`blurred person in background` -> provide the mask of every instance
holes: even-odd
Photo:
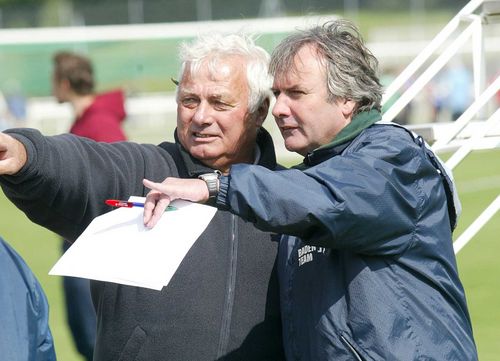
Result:
[[[426,89],[429,102],[431,108],[431,112],[430,116],[431,118],[431,122],[441,122],[443,118],[443,109],[445,94],[445,89],[443,89],[443,82],[438,78],[433,80],[427,85]]]
[[[124,95],[121,89],[98,94],[94,93],[95,84],[93,67],[90,59],[79,54],[63,51],[56,53],[53,57],[53,71],[52,84],[53,94],[59,103],[69,102],[75,114],[75,119],[70,129],[70,133],[98,141],[111,142],[127,140],[122,128],[122,124],[126,116],[124,104]]]
[[[463,113],[473,102],[473,80],[471,72],[465,64],[459,59],[452,59],[447,67],[437,80],[441,84],[437,86],[437,91],[442,93],[439,95],[441,102],[441,107],[440,111],[447,111],[449,114],[449,118],[453,121],[457,120]]]
[[[11,127],[10,120],[10,113],[4,96],[2,92],[0,90],[0,131],[4,131],[3,130]]]
[[[26,121],[27,111],[27,100],[20,83],[18,80],[11,78],[6,81],[4,89],[4,93],[5,101],[7,105],[11,118],[11,122],[17,126],[21,126]]]
[[[282,234],[278,255],[278,268],[283,326],[283,340],[287,360],[318,361],[384,360],[390,361],[439,360],[478,360],[464,290],[459,277],[452,241],[460,205],[455,200],[453,182],[440,162],[419,136],[393,123],[380,123],[382,90],[377,74],[378,61],[366,47],[356,27],[348,21],[338,20],[290,35],[274,49],[269,69],[274,78],[273,90],[276,100],[272,113],[284,139],[286,148],[303,156],[305,161],[294,169],[274,171],[256,165],[236,164],[213,185],[198,179],[167,178],[162,184],[145,180],[144,184],[152,189],[144,206],[144,222],[149,227],[153,227],[171,200],[178,198],[203,202],[213,197],[219,210],[229,211],[265,230]]]
[[[401,125],[406,125],[410,123],[411,119],[413,105],[411,101],[394,117],[393,121]],[[388,67],[384,72],[380,79],[381,84],[384,88],[384,89],[388,88],[391,84],[397,77],[401,71],[396,67]],[[386,112],[399,98],[408,88],[412,80],[410,79],[405,83],[403,87],[390,98],[386,101],[382,109],[382,113]]]
[[[53,338],[49,326],[49,306],[44,291],[35,276],[19,254],[0,236],[0,324],[2,328],[0,332],[0,359],[8,361],[56,361]]]
[[[53,55],[53,69],[52,86],[53,94],[59,103],[69,102],[74,112],[75,119],[70,129],[70,133],[97,141],[108,142],[125,141],[126,137],[121,127],[126,115],[123,92],[119,90],[98,94],[94,93],[95,83],[92,62],[86,57],[72,52],[62,51]],[[86,360],[91,361],[93,356],[96,333],[96,317],[90,294],[90,280],[72,277],[63,277],[63,285],[67,317],[71,332],[78,351]],[[63,253],[69,248],[74,240],[63,240],[62,247]]]
[[[268,69],[269,55],[248,36],[207,34],[181,47],[181,67],[177,91],[177,128],[175,132],[175,143],[165,142],[157,146],[130,142],[103,143],[69,134],[48,137],[33,129],[10,129],[0,134],[0,184],[6,196],[32,220],[68,239],[76,239],[94,218],[112,209],[104,204],[105,199],[126,199],[132,195],[146,195],[147,189],[141,184],[144,177],[159,181],[168,176],[191,178],[201,177],[212,183],[219,172],[226,173],[233,163],[249,163],[272,169],[278,168],[271,136],[262,125],[267,115],[271,96]],[[260,231],[252,224],[228,212],[219,210],[182,261],[169,283],[160,291],[91,280],[92,294],[97,313],[97,332],[94,361],[126,360],[213,361],[284,361],[276,264],[277,244],[272,233]]]

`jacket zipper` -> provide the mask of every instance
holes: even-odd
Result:
[[[346,346],[347,344],[347,346],[356,358],[356,360],[360,361],[364,361],[363,360],[359,354],[352,345],[344,336],[340,335],[341,339]]]
[[[230,330],[234,301],[234,297],[236,278],[237,265],[238,245],[238,230],[237,217],[231,214],[231,223],[230,256],[229,263],[230,261],[227,283],[227,294],[223,311],[223,315],[221,325],[217,355],[217,359],[220,358],[226,354],[229,342]]]

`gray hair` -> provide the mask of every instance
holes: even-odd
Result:
[[[179,78],[180,80],[186,70],[196,73],[202,64],[206,63],[210,72],[214,74],[218,71],[217,62],[227,56],[242,56],[246,61],[246,76],[249,89],[249,94],[248,105],[250,114],[255,112],[266,99],[270,99],[272,93],[270,90],[272,82],[272,77],[268,74],[269,55],[264,49],[256,45],[254,41],[249,35],[237,34],[224,35],[222,34],[209,34],[200,36],[191,43],[182,43],[180,49],[180,59],[182,63]]]
[[[334,20],[319,26],[297,32],[287,37],[276,47],[271,56],[270,65],[270,73],[277,78],[284,76],[291,71],[296,71],[294,60],[295,56],[303,46],[310,45],[314,47],[325,67],[328,97],[328,101],[343,99],[349,99],[356,102],[355,114],[365,110],[376,109],[380,110],[383,90],[377,75],[378,61],[366,46],[356,26],[347,20]]]

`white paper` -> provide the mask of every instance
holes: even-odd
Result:
[[[127,208],[120,208],[95,218],[77,240],[62,256],[49,272],[50,275],[61,275],[85,278],[161,290],[163,286],[167,285],[183,259],[200,234],[204,231],[216,212],[216,208],[208,206],[181,200],[177,200],[171,203],[178,210],[165,212],[156,226],[152,229],[147,229],[143,224],[143,208],[139,207]],[[130,201],[144,201],[143,197],[131,197]]]

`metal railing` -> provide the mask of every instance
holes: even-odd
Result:
[[[383,115],[383,121],[391,122],[399,113],[448,62],[460,49],[468,39],[472,39],[472,50],[475,100],[463,114],[451,125],[447,132],[432,144],[432,149],[437,152],[446,149],[449,145],[470,123],[473,118],[486,119],[486,105],[490,100],[500,89],[500,75],[485,89],[485,54],[483,26],[491,21],[500,19],[500,0],[472,0],[458,13],[428,45],[402,72],[389,86],[384,95],[383,104],[397,93],[447,41],[456,36],[437,57],[393,104]],[[448,168],[453,169],[477,146],[500,121],[500,109],[498,109],[460,145],[446,163]],[[459,252],[500,209],[500,195],[493,201],[472,223],[457,239],[454,243],[455,254]],[[464,23],[468,25],[456,35],[459,28]],[[500,146],[500,137],[495,146]],[[479,9],[480,13],[476,14]]]
[[[384,95],[382,102],[383,104],[400,90],[409,80],[439,49],[453,34],[459,27],[463,19],[472,16],[477,9],[483,4],[484,0],[472,0],[456,15],[420,53],[401,73],[389,86]],[[384,115],[384,121],[392,121],[397,114],[404,108],[412,98],[408,96],[404,98],[400,97],[393,105]],[[465,31],[470,32],[456,43],[454,47],[449,47],[443,54],[443,56],[449,58],[457,52],[460,47],[461,43],[466,41],[471,35],[473,29],[467,30],[469,27]],[[471,24],[477,29],[482,29],[481,18],[475,15]],[[431,72],[435,74],[445,63],[440,62],[432,65],[428,68],[433,68]],[[481,38],[474,36],[475,41],[484,44],[482,37],[482,31],[480,30]],[[474,75],[484,74],[484,65],[482,70],[475,70]],[[484,64],[484,60],[479,62],[478,67]],[[481,46],[477,44],[477,49]],[[484,50],[482,46],[480,50]],[[480,52],[484,55],[484,51]]]

